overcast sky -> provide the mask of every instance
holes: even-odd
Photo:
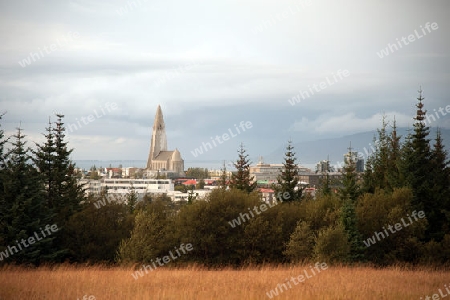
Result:
[[[236,149],[242,141],[251,156],[267,155],[291,138],[294,142],[339,136],[376,129],[380,124],[383,112],[391,118],[395,115],[399,126],[411,126],[417,89],[422,86],[428,112],[450,104],[450,1],[433,1],[289,0],[220,0],[112,1],[80,0],[69,1],[33,0],[29,1],[2,1],[0,5],[0,112],[7,111],[1,123],[7,134],[13,134],[19,123],[30,140],[40,141],[49,117],[56,112],[64,114],[66,125],[71,125],[68,136],[74,159],[114,159],[145,160],[148,154],[152,127],[157,105],[161,105],[165,119],[169,149],[178,148],[186,161],[201,159],[223,160],[236,157]],[[230,130],[237,135],[196,157],[191,152],[217,135],[221,136]],[[441,116],[432,126],[450,127],[450,114]],[[251,122],[252,127],[238,134],[234,127],[242,121]],[[310,95],[291,105],[290,101],[301,92],[310,91]]]

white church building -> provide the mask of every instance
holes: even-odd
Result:
[[[169,177],[175,177],[184,176],[184,162],[179,151],[177,149],[173,150],[167,150],[167,139],[165,129],[165,125],[162,112],[160,105],[158,105],[153,126],[153,128],[149,156],[148,156],[146,172],[148,177],[153,177],[157,174],[161,175],[165,174]]]

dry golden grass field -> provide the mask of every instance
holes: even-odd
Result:
[[[27,269],[14,267],[3,267],[0,271],[0,300],[17,299],[52,299],[56,300],[67,299],[189,299],[270,299],[266,293],[287,281],[291,277],[297,278],[307,270],[310,277],[301,282],[290,282],[291,287],[286,288],[277,296],[272,295],[273,299],[415,299],[425,299],[426,294],[431,297],[441,289],[442,293],[447,294],[446,287],[450,290],[450,271],[416,270],[412,271],[399,268],[376,269],[367,267],[330,267],[313,276],[308,265],[306,266],[247,268],[236,270],[228,269],[215,271],[194,267],[176,269],[162,268],[152,271],[136,280],[132,276],[133,269],[120,268],[63,266],[52,268]]]

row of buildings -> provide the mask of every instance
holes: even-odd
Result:
[[[194,188],[198,186],[199,180],[193,179],[179,178],[175,179],[169,178],[110,178],[106,177],[97,180],[91,179],[81,179],[79,184],[83,184],[87,195],[97,195],[106,190],[110,197],[124,196],[133,191],[138,195],[138,199],[142,199],[147,194],[157,195],[164,194],[168,196],[174,201],[186,201],[192,196],[202,198],[213,189],[218,187],[218,177],[212,177],[203,181],[202,188],[198,189]],[[274,197],[274,191],[270,188],[272,184],[277,183],[277,178],[283,167],[283,164],[265,164],[260,162],[256,165],[251,167],[250,176],[253,176],[264,199],[271,201]],[[325,178],[325,173],[319,173],[313,172],[306,168],[300,167],[299,184],[303,186],[305,190],[314,196],[316,190],[322,183]],[[182,185],[186,185],[188,192],[182,192],[175,189],[175,184]],[[341,173],[333,172],[328,172],[327,175],[330,179],[341,177]],[[228,174],[229,179],[232,175]]]
[[[108,197],[118,197],[125,196],[132,191],[136,193],[138,200],[142,199],[145,195],[160,195],[164,194],[170,197],[174,201],[187,201],[191,197],[196,197],[200,198],[205,196],[214,187],[211,185],[207,186],[203,189],[199,190],[193,190],[185,193],[174,190],[174,181],[171,179],[140,179],[118,178],[107,178],[96,180],[86,179],[81,179],[80,182],[84,187],[87,195],[97,195],[106,190]]]
[[[165,124],[161,108],[158,105],[152,130],[152,136],[146,168],[107,168],[96,170],[95,177],[88,173],[80,181],[84,186],[87,194],[98,194],[106,190],[108,195],[126,195],[133,189],[141,199],[145,194],[166,194],[174,201],[181,201],[193,196],[201,197],[217,186],[215,181],[219,179],[222,172],[218,170],[209,171],[210,180],[200,190],[192,190],[186,193],[174,190],[174,179],[185,177],[184,161],[179,150],[167,150],[167,139],[165,129]],[[258,163],[250,168],[250,175],[258,184],[265,199],[271,200],[273,191],[269,187],[276,182],[279,175],[284,168],[283,164],[266,164],[261,157]],[[305,167],[299,166],[299,184],[305,187],[309,192],[314,193],[315,189],[320,186],[326,174],[329,178],[340,177],[340,170],[335,170],[330,164],[328,160],[318,163],[314,172]],[[354,162],[357,172],[362,172],[364,167],[364,161],[354,152],[349,147],[349,152],[344,155],[344,163]],[[196,185],[196,181],[185,181],[181,180],[182,184]],[[227,176],[232,176],[230,171]]]
[[[85,178],[80,180],[80,183],[84,185],[87,194],[99,194],[103,191],[107,191],[110,196],[127,195],[131,190],[135,191],[140,199],[147,194],[165,194],[170,197],[173,201],[180,201],[187,200],[190,196],[203,197],[216,187],[222,171],[218,170],[211,170],[208,172],[210,178],[203,180],[203,184],[201,189],[194,189],[199,185],[199,180],[179,177],[177,178],[147,178],[144,176],[140,178],[133,178],[132,174],[144,174],[145,169],[115,168],[104,168],[98,172],[102,176],[98,179],[91,179]],[[250,167],[250,176],[257,182],[264,199],[273,200],[273,191],[270,187],[277,182],[277,178],[284,167],[283,164],[270,164],[266,163],[261,159],[257,164]],[[299,165],[299,184],[303,186],[308,192],[314,195],[317,188],[319,188],[326,176],[331,180],[340,178],[341,173],[319,168],[315,172]],[[189,192],[182,192],[175,189],[175,185],[186,185]],[[322,161],[317,165],[324,166],[330,163],[327,161]],[[231,178],[231,173],[229,170],[226,177]],[[120,178],[116,176],[120,174]]]

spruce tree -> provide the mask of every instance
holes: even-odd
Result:
[[[46,205],[44,189],[44,183],[41,175],[30,163],[30,156],[24,140],[25,136],[22,134],[22,130],[18,127],[17,134],[13,136],[16,140],[12,144],[12,148],[9,152],[4,171],[1,172],[2,182],[2,205],[0,215],[1,224],[0,228],[3,245],[1,250],[9,250],[10,260],[21,264],[33,264],[37,265],[43,262],[53,261],[60,253],[55,249],[53,241],[58,236],[59,232],[44,236],[41,232],[46,225],[53,225],[51,218],[52,216],[51,212]],[[22,240],[29,241],[29,237],[35,237],[36,233],[40,239],[36,238],[33,244],[29,242],[24,244]],[[21,242],[21,247],[17,244]]]
[[[36,144],[36,149],[34,152],[34,162],[38,169],[45,183],[45,193],[47,205],[51,211],[53,216],[52,222],[58,224],[60,231],[56,243],[60,247],[61,253],[67,254],[70,252],[65,245],[70,245],[70,240],[65,231],[65,225],[73,214],[80,210],[81,206],[80,204],[84,199],[84,192],[82,186],[78,184],[78,180],[75,171],[75,167],[70,158],[73,149],[69,150],[65,138],[65,128],[62,119],[63,115],[57,114],[57,120],[53,125],[49,119],[49,124],[44,135],[46,139],[44,144]],[[63,255],[58,259],[63,260]]]
[[[386,129],[388,124],[385,116],[383,116],[382,125],[381,129],[377,129],[378,135],[378,139],[374,139],[374,143],[376,146],[375,152],[371,153],[366,163],[364,175],[364,182],[362,188],[364,192],[368,192],[373,193],[377,188],[382,189],[386,189],[388,185],[388,181],[387,177],[389,164],[389,141],[388,134]]]
[[[135,210],[137,202],[138,202],[138,194],[136,190],[132,184],[131,187],[129,191],[126,196],[126,204],[128,208],[130,214],[133,214]]]
[[[373,167],[375,163],[375,158],[373,154],[372,154],[367,157],[367,158],[363,175],[362,190],[363,193],[374,193],[376,189],[376,185],[374,177],[374,171]]]
[[[250,193],[256,188],[257,182],[252,182],[254,177],[250,177],[250,161],[242,143],[241,142],[240,148],[238,151],[238,158],[234,165],[237,171],[232,174],[230,182],[230,188],[238,189],[246,192]]]
[[[396,121],[394,117],[394,121],[392,131],[388,139],[389,145],[388,152],[387,173],[386,177],[387,179],[388,187],[387,185],[388,190],[392,192],[394,189],[403,187],[404,185],[403,179],[402,179],[400,170],[401,160],[401,145],[400,141],[401,137],[397,135],[397,130]]]
[[[226,166],[225,161],[223,163],[223,167],[221,169],[221,175],[219,179],[218,184],[219,188],[226,190],[227,188],[227,184],[228,178]]]
[[[350,246],[350,252],[348,258],[349,262],[353,262],[360,261],[364,259],[364,245],[362,241],[363,239],[361,234],[357,226],[357,217],[355,208],[357,203],[349,199],[343,200],[340,216],[340,220],[347,234],[348,239]]]
[[[415,163],[413,165],[414,153],[413,145],[412,141],[413,137],[411,130],[408,130],[408,134],[405,136],[405,140],[401,146],[401,150],[400,154],[401,156],[400,163],[399,168],[400,166],[400,176],[405,186],[410,188],[413,192],[413,196],[415,199],[415,192],[412,185],[414,167]],[[414,205],[417,206],[417,202],[414,202]]]
[[[340,220],[347,235],[348,241],[350,246],[350,250],[348,256],[348,261],[353,262],[363,260],[364,246],[362,242],[362,237],[357,227],[357,218],[355,210],[357,200],[360,194],[360,188],[358,183],[358,179],[356,171],[356,162],[354,161],[350,146],[349,150],[349,154],[343,169],[342,186],[339,192],[342,202],[342,206],[340,214]]]
[[[288,202],[296,201],[300,201],[302,196],[303,188],[299,187],[299,175],[298,166],[296,163],[297,158],[295,156],[294,148],[291,141],[289,139],[286,149],[284,161],[282,170],[277,179],[278,183],[275,189],[277,195],[285,195],[285,193],[289,193],[289,197],[283,197],[283,201]]]
[[[416,104],[417,112],[414,118],[414,131],[408,135],[402,148],[402,155],[401,174],[405,181],[413,191],[413,196],[412,205],[414,210],[424,210],[427,219],[429,223],[429,227],[427,231],[427,239],[436,238],[436,224],[440,223],[439,219],[441,216],[438,206],[435,202],[432,192],[433,181],[434,181],[431,162],[431,153],[428,136],[430,128],[425,125],[426,110],[423,109],[424,105],[423,102],[422,91],[419,90],[418,104]]]
[[[429,230],[434,233],[434,238],[439,241],[442,239],[445,234],[449,232],[450,228],[449,220],[450,214],[450,163],[448,159],[448,154],[444,147],[440,130],[438,128],[435,141],[431,155],[431,165],[433,182],[431,195],[434,197],[433,208],[436,215],[436,223],[430,224]]]
[[[54,169],[56,150],[54,139],[54,135],[52,125],[49,117],[49,123],[46,129],[46,134],[43,134],[46,140],[44,144],[35,143],[36,147],[36,151],[33,151],[34,156],[33,160],[37,169],[41,174],[45,183],[46,191],[47,206],[52,210],[57,202],[56,180],[56,175]]]
[[[356,171],[356,163],[352,157],[351,146],[349,149],[349,154],[347,159],[343,168],[342,177],[342,186],[339,190],[341,200],[350,200],[355,203],[357,199],[360,194],[360,188],[358,182],[358,177]]]
[[[57,219],[63,224],[68,220],[71,215],[80,210],[80,204],[84,199],[84,192],[82,186],[78,184],[77,178],[75,172],[75,164],[70,160],[70,155],[74,149],[68,149],[67,143],[65,140],[65,128],[62,120],[65,115],[57,114],[57,120],[55,124],[54,133],[54,143],[56,151],[55,153],[54,170],[56,181],[56,189],[58,197],[54,207],[56,213],[58,214]]]
[[[375,183],[376,187],[383,189],[386,189],[388,185],[387,179],[388,167],[388,144],[389,146],[388,138],[388,134],[386,129],[388,124],[386,120],[386,116],[384,114],[382,121],[382,125],[381,129],[378,129],[378,140],[376,144],[375,159],[375,163],[373,167],[374,171]]]
[[[407,153],[410,157],[405,157],[408,164],[408,174],[406,174],[407,181],[412,187],[414,195],[413,205],[420,206],[425,198],[428,198],[430,189],[430,165],[431,153],[428,136],[429,134],[429,127],[426,126],[424,121],[426,114],[426,110],[423,109],[424,106],[423,101],[422,92],[420,89],[419,93],[418,102],[416,105],[417,109],[417,113],[413,120],[415,120],[414,127],[414,131],[411,135],[406,146],[411,148],[412,151]]]
[[[367,160],[363,177],[362,191],[365,192],[374,193],[376,189],[382,189],[392,193],[395,188],[399,188],[403,186],[400,170],[401,152],[400,136],[397,135],[396,121],[394,120],[392,131],[388,134],[387,130],[388,122],[386,122],[385,117],[383,117],[382,128],[377,130],[378,132],[378,140],[374,139],[376,146],[375,152],[371,153]]]
[[[332,195],[330,194],[332,193],[331,186],[331,181],[329,176],[329,172],[327,170],[321,179],[321,184],[320,191],[321,195],[326,196]]]

